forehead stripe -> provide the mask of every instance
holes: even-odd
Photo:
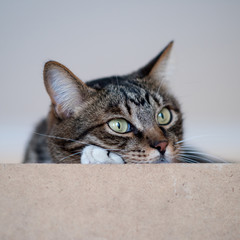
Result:
[[[128,101],[128,97],[126,93],[122,87],[120,90],[120,91],[123,95],[125,99],[125,106],[130,116],[131,114],[131,109],[127,102],[128,102],[127,99]]]

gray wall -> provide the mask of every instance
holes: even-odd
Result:
[[[237,160],[240,153],[240,123],[239,97],[240,83],[240,27],[240,1],[117,1],[0,1],[0,69],[1,83],[0,106],[0,162],[20,162],[26,142],[33,127],[47,113],[50,102],[43,85],[42,72],[44,62],[51,59],[59,61],[66,65],[77,75],[84,80],[115,74],[124,74],[136,69],[144,64],[154,56],[171,40],[175,40],[173,55],[175,69],[170,81],[173,90],[181,101],[185,115],[186,139],[191,138],[190,143],[217,156],[227,159]]]

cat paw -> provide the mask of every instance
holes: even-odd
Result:
[[[82,153],[81,159],[81,163],[84,164],[123,164],[124,162],[122,158],[118,155],[114,153],[112,153],[102,148],[92,145],[85,147]]]

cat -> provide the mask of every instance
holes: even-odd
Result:
[[[183,134],[183,118],[180,104],[170,90],[165,79],[165,71],[172,48],[174,42],[170,42],[161,52],[146,65],[128,75],[111,77],[94,80],[84,83],[67,68],[58,62],[50,61],[45,64],[44,71],[44,83],[51,100],[50,111],[46,119],[40,122],[35,131],[26,150],[24,163],[67,163],[98,164],[107,163],[111,164],[138,163],[183,163],[213,162],[203,154],[184,145]]]

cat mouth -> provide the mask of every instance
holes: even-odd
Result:
[[[159,159],[156,161],[152,163],[158,164],[165,163],[169,163],[169,159],[168,161],[165,157],[161,155]]]

